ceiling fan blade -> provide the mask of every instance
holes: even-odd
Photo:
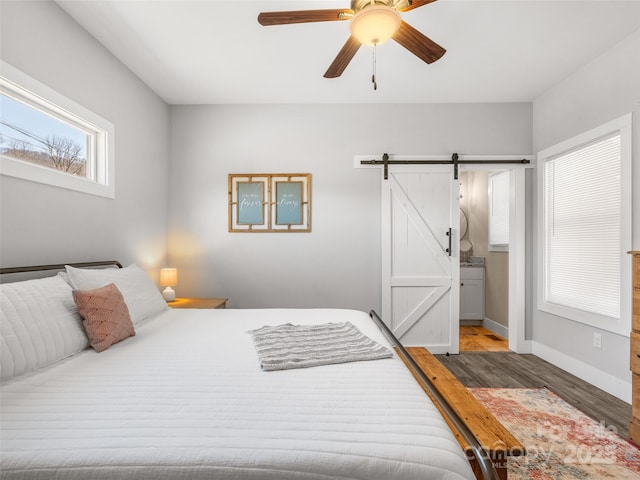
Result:
[[[266,26],[290,24],[329,21],[348,20],[353,16],[354,12],[350,9],[325,9],[321,10],[288,11],[278,12],[263,12],[259,14],[258,21],[261,25]]]
[[[427,63],[432,63],[442,57],[446,51],[445,49],[405,22],[401,21],[400,29],[391,37],[398,43]]]
[[[351,35],[336,57],[324,75],[325,78],[335,78],[340,76],[344,71],[362,44]]]
[[[437,0],[409,0],[409,5],[406,7],[397,9],[400,11],[403,12],[409,11],[422,6],[432,3]]]

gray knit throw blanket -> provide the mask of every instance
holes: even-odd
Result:
[[[252,337],[259,359],[262,370],[269,371],[311,367],[323,365],[381,359],[392,357],[392,352],[364,335],[353,325],[348,322],[314,325],[299,325],[285,324],[277,326],[266,326],[248,332]]]

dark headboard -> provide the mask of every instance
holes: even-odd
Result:
[[[12,274],[20,274],[42,272],[60,270],[65,270],[65,266],[67,265],[78,268],[124,268],[120,262],[113,260],[109,261],[85,262],[81,262],[61,264],[40,265],[34,266],[4,267],[0,268],[0,276]]]

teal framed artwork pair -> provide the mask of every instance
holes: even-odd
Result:
[[[229,188],[229,232],[311,232],[311,174],[229,174],[228,182]]]

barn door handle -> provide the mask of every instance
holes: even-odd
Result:
[[[445,250],[448,254],[450,257],[452,254],[452,230],[450,227],[446,233],[446,234],[448,237],[448,248]]]

